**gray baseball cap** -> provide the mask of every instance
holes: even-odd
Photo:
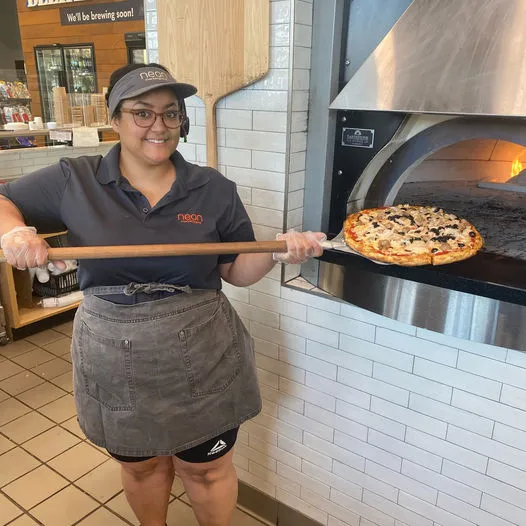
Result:
[[[145,66],[131,71],[125,75],[115,84],[110,93],[108,100],[108,104],[110,117],[112,117],[114,112],[120,101],[138,96],[147,92],[164,87],[170,88],[175,92],[178,97],[185,98],[195,94],[198,91],[196,87],[190,84],[178,82],[170,74],[161,68]]]

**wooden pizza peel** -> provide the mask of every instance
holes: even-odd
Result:
[[[157,0],[159,56],[160,63],[168,68],[177,80],[195,85],[198,89],[198,96],[204,101],[206,120],[207,165],[218,168],[217,137],[217,128],[215,108],[219,99],[237,90],[244,88],[265,76],[269,70],[270,38],[270,0]]]

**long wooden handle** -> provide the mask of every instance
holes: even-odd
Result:
[[[206,96],[204,100],[205,104],[206,132],[207,166],[218,169],[218,148],[217,131],[216,108],[216,99],[207,99]]]
[[[202,255],[238,254],[245,253],[262,253],[287,252],[287,246],[285,241],[257,241],[253,242],[198,243],[188,244],[166,244],[144,245],[106,246],[66,247],[48,249],[49,260],[80,259],[97,259],[120,258],[148,257]],[[6,261],[3,252],[0,250],[0,263]]]

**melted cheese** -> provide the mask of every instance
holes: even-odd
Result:
[[[472,230],[468,222],[438,208],[426,207],[413,208],[409,205],[400,205],[382,209],[372,210],[368,213],[361,215],[355,224],[354,231],[358,239],[368,244],[373,248],[385,252],[416,254],[456,250],[472,243],[472,239],[469,234]]]

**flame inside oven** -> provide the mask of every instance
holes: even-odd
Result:
[[[516,177],[523,169],[523,164],[519,159],[515,159],[512,164],[512,166],[510,175],[510,179]]]

